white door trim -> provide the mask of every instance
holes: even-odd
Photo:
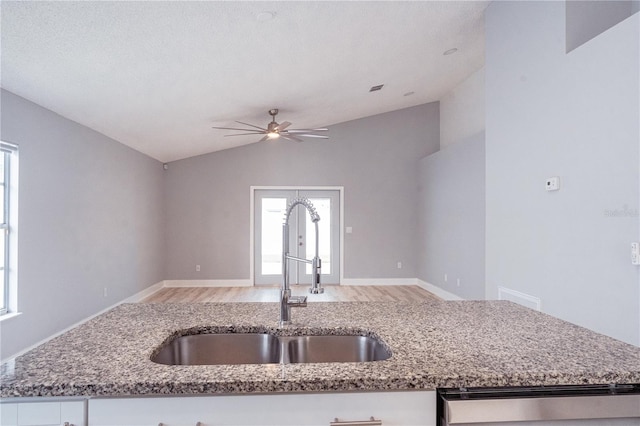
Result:
[[[254,248],[255,217],[254,216],[255,190],[298,190],[303,191],[310,190],[339,191],[340,202],[339,211],[340,221],[339,243],[340,251],[340,272],[339,276],[341,284],[344,279],[344,186],[250,186],[250,222],[249,249],[250,257],[249,261],[250,265],[250,278],[254,287],[255,285]]]

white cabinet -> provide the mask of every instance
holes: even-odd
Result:
[[[393,392],[292,394],[233,395],[198,397],[159,397],[103,399],[90,399],[88,408],[89,426],[159,426],[193,426],[248,425],[280,426],[293,425],[300,426],[319,425],[328,426],[336,417],[341,421],[369,420],[372,416],[386,426],[403,425],[436,426],[436,397],[434,391],[399,391]]]
[[[0,405],[0,425],[5,426],[58,426],[67,424],[70,426],[87,426],[85,411],[86,403],[84,400],[72,401],[46,400],[43,402],[9,402],[5,400]]]

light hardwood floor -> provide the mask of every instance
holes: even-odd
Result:
[[[184,287],[164,288],[143,300],[142,303],[182,303],[215,302],[279,302],[279,286],[259,286],[257,287]],[[292,294],[297,295],[308,295],[311,302],[365,301],[369,302],[384,301],[404,301],[439,300],[437,296],[417,286],[346,286],[326,285],[324,294],[314,295],[308,294],[308,286],[302,286],[292,285]]]

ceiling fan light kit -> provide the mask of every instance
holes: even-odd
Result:
[[[237,121],[236,122],[250,128],[212,127],[215,129],[239,131],[244,133],[238,133],[225,135],[225,137],[231,136],[254,135],[265,135],[258,141],[261,142],[271,139],[277,139],[281,137],[289,141],[302,142],[301,137],[307,137],[325,139],[329,137],[315,132],[327,132],[328,128],[302,129],[287,129],[292,124],[286,121],[279,124],[276,121],[276,116],[280,110],[271,108],[268,112],[273,120],[264,128],[248,123]]]

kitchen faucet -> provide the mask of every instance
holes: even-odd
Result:
[[[320,282],[320,277],[321,261],[318,255],[319,248],[318,229],[318,221],[321,219],[312,203],[307,198],[301,197],[295,199],[288,205],[283,226],[283,245],[282,264],[283,274],[282,285],[280,295],[280,325],[291,324],[291,307],[307,307],[307,296],[292,296],[289,281],[289,274],[288,261],[291,260],[298,262],[308,263],[312,265],[312,283],[309,292],[313,294],[320,294],[324,292]],[[294,208],[299,205],[305,206],[315,226],[315,255],[312,260],[297,257],[289,255],[289,218]]]

